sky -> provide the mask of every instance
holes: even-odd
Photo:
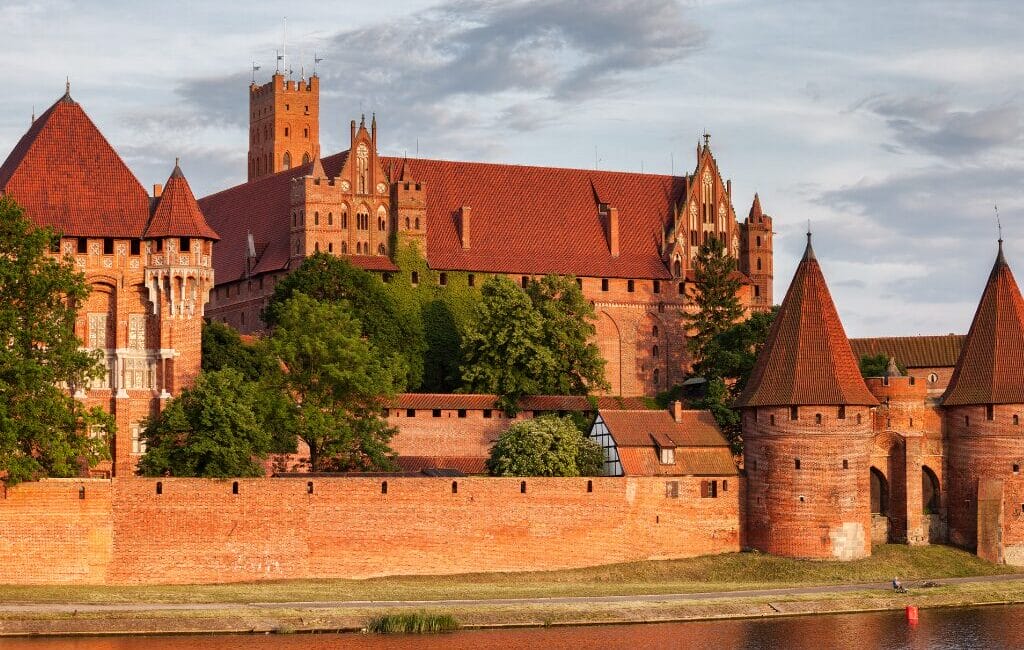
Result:
[[[667,0],[376,0],[370,3],[249,0],[244,3],[136,0],[0,0],[0,65],[5,71],[5,92],[0,95],[0,157],[5,157],[28,127],[33,110],[40,113],[63,94],[65,83],[146,187],[166,180],[177,156],[198,197],[241,182],[246,178],[247,88],[257,63],[256,81],[267,82],[285,38],[294,75],[311,72],[315,52],[321,81],[321,145],[324,156],[347,147],[348,120],[376,112],[381,154],[677,174],[693,171],[696,143],[706,129],[723,175],[733,180],[735,211],[745,216],[755,191],[776,221],[775,297],[780,302],[804,247],[808,222],[814,233],[814,246],[849,336],[966,333],[996,252],[998,206],[1009,263],[1024,274],[1024,95],[1024,8],[1016,2],[726,0],[695,2]]]

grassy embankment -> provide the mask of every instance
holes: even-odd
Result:
[[[885,582],[898,575],[903,581],[1016,573],[1021,569],[988,563],[967,552],[944,546],[911,547],[900,545],[876,546],[870,558],[852,562],[828,562],[792,560],[755,553],[743,553],[665,561],[650,561],[573,570],[521,573],[493,573],[440,576],[405,576],[355,580],[314,580],[238,583],[218,585],[96,587],[82,586],[0,586],[0,603],[28,602],[39,603],[282,603],[287,602],[475,599],[687,593],[874,582]]]

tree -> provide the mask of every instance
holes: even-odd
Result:
[[[215,322],[204,323],[202,330],[202,371],[209,372],[232,368],[240,372],[247,381],[254,382],[258,381],[272,371],[275,365],[274,359],[266,352],[265,345],[244,343],[236,330],[227,324]]]
[[[490,474],[496,476],[556,476],[567,477],[600,475],[604,462],[603,450],[579,430],[570,419],[553,416],[542,416],[537,418],[515,423],[501,435],[492,448],[487,465]]]
[[[864,355],[860,358],[859,363],[860,372],[864,378],[875,377],[883,377],[886,375],[889,363],[889,356],[883,353],[875,355]],[[897,362],[897,366],[901,374],[906,375],[906,367]]]
[[[139,463],[139,473],[146,476],[213,477],[218,478],[263,476],[264,470],[260,460],[265,459],[271,445],[271,436],[258,419],[254,406],[259,398],[254,385],[235,369],[200,373],[194,385],[170,401],[161,413],[145,422],[143,436],[147,444],[147,451]]]
[[[538,281],[532,281],[528,284],[527,293],[534,307],[541,315],[544,340],[551,351],[555,367],[542,381],[541,391],[547,394],[570,395],[585,395],[592,390],[609,390],[610,386],[604,376],[605,361],[593,341],[596,334],[596,314],[590,302],[586,300],[574,279],[566,276],[548,275]]]
[[[736,295],[742,283],[736,276],[736,261],[726,250],[721,240],[716,237],[710,237],[699,249],[694,265],[694,270],[696,294],[694,298],[695,312],[685,317],[689,328],[688,347],[695,361],[699,363],[711,353],[710,347],[715,337],[729,328],[743,316],[744,310]]]
[[[499,395],[498,406],[511,415],[517,411],[519,399],[525,395],[539,394],[549,375],[556,371],[557,365],[546,339],[543,317],[535,308],[526,293],[505,276],[493,276],[482,287],[483,300],[478,320],[468,332],[464,340],[462,374],[464,392],[492,393]]]
[[[98,354],[84,351],[74,331],[77,308],[90,293],[84,276],[75,270],[70,260],[48,254],[59,238],[51,229],[34,227],[20,207],[9,197],[0,196],[0,478],[11,484],[46,476],[69,477],[78,475],[82,464],[90,467],[109,457],[108,434],[115,432],[113,419],[98,407],[87,409],[71,396],[75,389],[104,376],[105,371]],[[88,433],[106,431],[92,437]]]
[[[717,334],[705,347],[704,356],[694,365],[693,374],[710,380],[717,379],[728,379],[733,385],[733,392],[737,394],[742,391],[763,346],[775,317],[776,310],[769,312],[755,312],[747,319],[733,324]]]
[[[297,293],[277,306],[276,317],[277,326],[269,340],[269,348],[282,365],[275,379],[289,400],[287,427],[309,446],[312,471],[382,470],[391,468],[393,454],[387,444],[395,432],[381,417],[383,409],[396,392],[396,369],[402,367],[394,354],[386,355],[362,338],[360,324],[345,304],[319,302],[301,293]]]
[[[403,370],[394,374],[402,387],[415,390],[423,380],[424,335],[422,320],[417,310],[403,309],[379,277],[353,266],[347,259],[324,253],[318,253],[305,259],[300,267],[277,285],[264,312],[264,321],[272,328],[279,324],[284,303],[297,293],[302,293],[317,301],[347,303],[355,319],[360,323],[362,335],[370,339],[376,349],[385,355],[393,355],[402,362]]]

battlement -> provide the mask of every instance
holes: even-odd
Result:
[[[254,83],[250,84],[250,96],[251,100],[261,99],[265,97],[272,96],[276,93],[318,93],[319,89],[319,76],[313,75],[306,79],[292,80],[287,80],[279,73],[275,73],[270,81],[261,85]]]
[[[923,403],[927,396],[928,390],[927,380],[911,376],[901,376],[899,377],[880,377],[866,378],[865,383],[873,395],[881,402],[885,402],[887,398],[917,400]]]

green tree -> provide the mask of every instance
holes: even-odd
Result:
[[[277,376],[280,388],[291,400],[286,422],[282,423],[309,446],[312,471],[382,470],[391,468],[393,455],[387,444],[395,432],[382,418],[383,409],[394,395],[397,382],[395,369],[400,367],[395,354],[385,355],[362,337],[360,324],[345,304],[317,301],[300,292],[276,306],[276,327],[269,341],[270,348],[282,367]]]
[[[737,454],[742,453],[742,439],[741,416],[739,411],[730,406],[738,393],[734,388],[730,388],[722,378],[712,378],[706,383],[704,395],[695,400],[690,401],[689,406],[692,408],[710,411],[723,434],[729,442],[733,452]]]
[[[247,381],[239,370],[228,368],[223,370],[201,373],[193,386],[171,400],[160,414],[146,421],[143,436],[147,444],[147,451],[139,463],[139,473],[146,476],[212,477],[218,478],[263,476],[264,470],[260,460],[265,459],[271,446],[271,436],[256,416],[255,405],[259,400],[256,384]]]
[[[88,297],[89,289],[83,275],[75,271],[71,261],[48,254],[58,237],[51,229],[34,227],[20,207],[9,197],[0,196],[0,478],[11,484],[46,476],[67,477],[79,475],[82,464],[90,467],[109,457],[108,434],[114,432],[114,421],[98,407],[87,409],[71,396],[76,387],[85,387],[91,380],[105,376],[99,355],[83,351],[74,329],[77,307]],[[88,436],[89,431],[107,431],[102,435]]]
[[[596,316],[593,306],[583,295],[573,277],[548,275],[538,281],[532,281],[528,284],[527,293],[534,307],[541,315],[544,340],[551,351],[555,366],[552,371],[542,378],[540,391],[547,394],[570,395],[585,395],[594,390],[609,390],[610,386],[604,376],[605,361],[593,341],[596,334]]]
[[[864,355],[860,358],[859,363],[860,372],[864,378],[885,376],[888,368],[889,360],[889,356],[883,353],[875,355]],[[897,366],[901,374],[906,374],[906,367],[897,362]]]
[[[361,332],[383,355],[392,355],[401,362],[402,370],[395,366],[395,377],[402,388],[416,389],[422,382],[425,345],[422,320],[419,311],[402,308],[380,278],[373,274],[353,266],[347,259],[324,253],[318,253],[305,259],[300,267],[277,285],[264,312],[264,321],[272,328],[279,324],[284,303],[297,293],[302,293],[320,302],[346,302],[362,328]]]
[[[501,435],[492,448],[490,457],[487,464],[489,473],[495,476],[524,476],[567,477],[600,475],[604,461],[603,451],[596,443],[585,436],[570,419],[553,416],[542,416],[537,418],[515,423]]]
[[[743,308],[737,296],[741,283],[736,274],[736,260],[726,251],[723,242],[716,237],[710,237],[700,248],[694,262],[694,272],[696,293],[694,299],[695,311],[685,317],[690,331],[687,342],[690,353],[698,364],[712,352],[711,347],[715,338],[730,327],[743,316]]]
[[[731,325],[716,335],[705,348],[704,355],[694,366],[693,374],[711,380],[716,378],[730,380],[733,384],[733,389],[736,394],[742,391],[768,335],[777,310],[769,312],[756,312],[746,319]]]
[[[237,331],[229,325],[213,321],[204,323],[202,330],[202,369],[205,373],[231,368],[239,371],[247,381],[254,382],[258,381],[272,371],[275,364],[274,359],[266,352],[265,345],[244,343]]]
[[[557,365],[546,339],[543,318],[535,308],[526,293],[505,276],[494,276],[482,286],[483,299],[479,319],[467,333],[464,342],[462,368],[463,392],[492,393],[499,395],[498,406],[510,415],[517,412],[519,400],[522,396],[540,393],[549,375],[556,371]]]

